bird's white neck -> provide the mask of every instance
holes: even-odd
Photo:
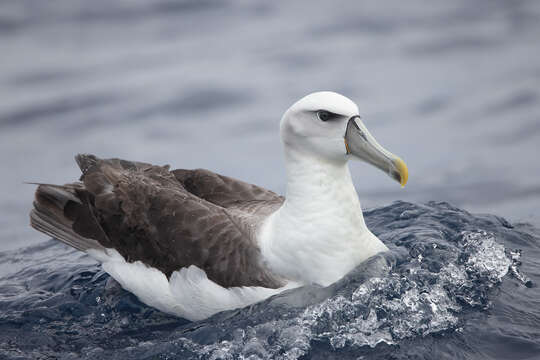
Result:
[[[288,278],[305,283],[315,283],[327,285],[339,279],[364,260],[381,251],[387,250],[386,246],[368,230],[365,224],[359,200],[346,162],[331,161],[295,150],[285,148],[287,176],[287,187],[286,200],[280,209],[270,216],[261,229],[261,250],[270,267],[275,271]]]
[[[307,211],[311,216],[318,216],[326,210],[318,206],[314,208],[310,207],[316,204],[320,205],[322,201],[330,206],[337,205],[345,200],[348,205],[352,205],[359,215],[359,224],[365,226],[359,200],[357,194],[353,185],[351,176],[346,161],[340,162],[332,161],[293,150],[289,150],[285,152],[287,176],[287,183],[286,200],[282,208],[284,210],[291,211],[294,213]]]

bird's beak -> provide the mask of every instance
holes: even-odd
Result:
[[[408,170],[406,164],[397,156],[391,153],[382,147],[369,132],[361,120],[359,115],[350,118],[348,122],[344,139],[347,154],[351,154],[364,161],[371,164],[385,172],[391,177],[397,181],[404,187],[408,179]]]

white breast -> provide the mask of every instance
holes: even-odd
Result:
[[[328,285],[338,280],[363,261],[379,252],[388,250],[386,246],[374,235],[366,227],[357,195],[346,163],[340,164],[331,164],[304,157],[289,156],[287,160],[288,178],[287,195],[286,200],[282,207],[266,220],[259,233],[259,242],[264,259],[272,270],[288,279],[304,283],[313,283]]]

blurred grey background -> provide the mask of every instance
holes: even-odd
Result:
[[[0,3],[0,251],[34,243],[46,238],[27,226],[34,188],[22,181],[66,183],[80,176],[72,156],[83,151],[103,157],[118,157],[186,168],[203,167],[284,193],[285,176],[277,125],[283,112],[300,97],[317,90],[337,90],[357,102],[366,125],[383,146],[402,157],[410,168],[409,184],[403,189],[381,172],[365,164],[352,163],[353,176],[364,208],[387,204],[398,199],[417,202],[446,201],[470,211],[498,214],[512,220],[540,224],[540,1],[461,0],[455,1],[205,1],[5,0]]]

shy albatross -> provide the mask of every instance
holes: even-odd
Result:
[[[246,306],[289,288],[310,284],[328,285],[339,279],[366,259],[388,249],[366,226],[347,163],[349,159],[360,159],[377,167],[404,186],[407,181],[408,169],[402,160],[380,146],[361,121],[357,106],[350,99],[333,92],[317,92],[304,97],[289,108],[281,118],[280,133],[284,149],[287,177],[286,198],[260,187],[206,170],[171,170],[167,167],[117,159],[101,159],[91,155],[77,155],[76,160],[82,172],[80,181],[62,185],[40,184],[36,190],[34,208],[29,215],[34,228],[88,254],[101,262],[104,269],[127,290],[135,294],[141,301],[162,311],[191,320],[201,320],[221,311]]]

